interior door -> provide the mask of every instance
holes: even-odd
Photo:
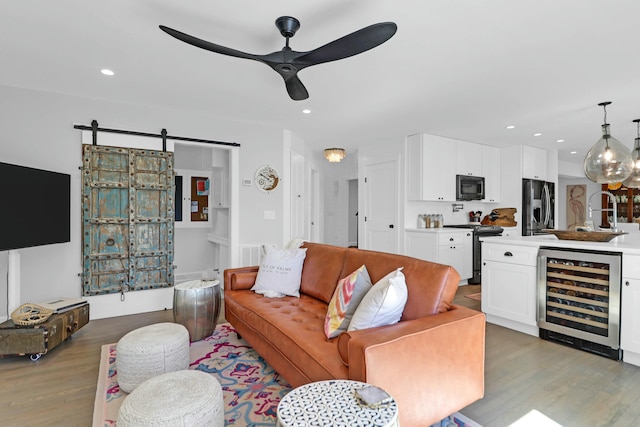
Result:
[[[320,219],[319,208],[320,204],[319,199],[320,191],[319,189],[320,185],[319,170],[312,168],[311,171],[310,196],[309,194],[310,204],[310,234],[309,232],[310,241],[315,242],[320,242],[320,231],[319,217]]]
[[[173,240],[174,224],[173,201],[173,153],[102,146],[83,145],[82,201],[83,269],[83,294],[87,296],[173,286]]]
[[[365,249],[394,253],[399,253],[398,230],[399,221],[398,208],[399,204],[397,182],[398,159],[387,157],[377,159],[370,159],[365,162],[364,173],[365,173],[364,184],[365,189],[364,242]]]
[[[292,150],[291,155],[291,238],[297,238],[308,239],[307,216],[305,210],[305,157],[298,153]]]

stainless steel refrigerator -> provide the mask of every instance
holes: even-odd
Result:
[[[522,235],[526,236],[538,234],[542,234],[542,229],[554,228],[555,219],[554,216],[554,205],[555,183],[531,179],[523,179],[522,188],[523,199],[522,208]]]

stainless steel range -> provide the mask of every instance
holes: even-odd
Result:
[[[480,238],[490,236],[498,236],[502,235],[503,229],[502,227],[490,225],[472,224],[464,224],[460,225],[446,225],[443,227],[452,228],[456,228],[473,229],[473,276],[468,281],[469,284],[481,284],[481,245]]]

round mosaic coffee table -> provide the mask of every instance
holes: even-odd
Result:
[[[348,380],[330,380],[311,383],[294,389],[285,396],[280,402],[277,409],[277,427],[300,427],[315,426],[348,427],[356,426],[367,427],[389,427],[398,426],[398,408],[395,399],[389,402],[373,408],[363,406],[355,395],[354,390],[365,387],[369,384],[361,382]]]

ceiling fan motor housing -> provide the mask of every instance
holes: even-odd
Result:
[[[276,19],[275,24],[278,29],[283,37],[288,38],[293,37],[297,31],[300,27],[300,22],[296,18],[289,16],[283,16]]]

